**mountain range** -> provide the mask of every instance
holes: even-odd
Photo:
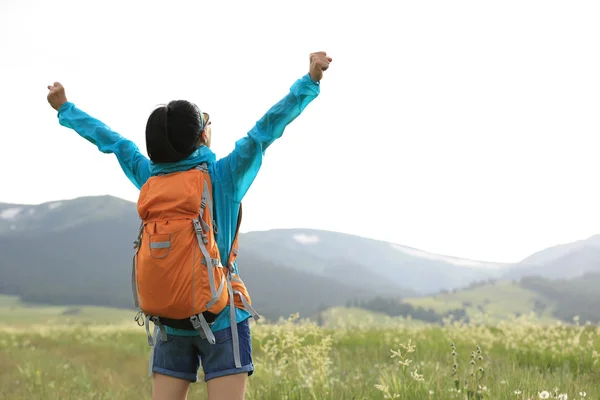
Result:
[[[600,234],[588,239],[544,249],[515,264],[496,263],[435,254],[398,244],[329,231],[304,229],[275,229],[243,233],[240,238],[239,270],[249,289],[256,307],[267,317],[275,318],[297,312],[307,316],[328,307],[343,305],[350,299],[368,299],[376,296],[413,297],[466,287],[474,282],[501,279],[516,280],[530,275],[553,279],[578,277],[588,272],[600,272]],[[98,196],[30,205],[0,203],[0,294],[19,295],[24,301],[63,304],[86,304],[131,307],[130,278],[132,246],[139,224],[135,204],[112,196]]]

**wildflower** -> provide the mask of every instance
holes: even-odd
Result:
[[[579,396],[582,398],[586,397],[586,392],[584,391],[580,392],[579,391]]]
[[[414,372],[411,372],[411,376],[414,380],[419,382],[424,381],[424,379],[423,375],[418,374],[418,373],[416,368]]]
[[[385,391],[384,392],[389,390],[389,389],[387,385],[379,384],[375,384],[375,388],[381,391]]]
[[[522,393],[519,389],[516,389],[514,392],[514,394],[518,395]]]
[[[539,399],[548,399],[550,397],[550,393],[547,391],[541,391],[543,392],[539,392],[538,395]]]
[[[561,394],[558,395],[558,400],[566,400],[568,399],[568,395],[565,393]]]

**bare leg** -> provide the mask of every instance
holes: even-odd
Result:
[[[185,380],[157,373],[153,373],[152,400],[186,400],[190,385],[190,381]]]
[[[207,382],[208,400],[245,400],[246,385],[248,374],[246,373],[238,373],[240,374],[230,375],[212,379]]]

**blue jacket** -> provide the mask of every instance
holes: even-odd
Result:
[[[160,173],[188,170],[203,162],[207,162],[213,186],[214,220],[220,231],[216,238],[220,254],[225,255],[229,254],[234,238],[237,222],[239,205],[255,178],[261,166],[265,150],[277,139],[281,137],[287,125],[300,115],[306,106],[320,94],[319,82],[314,82],[308,73],[292,85],[288,94],[273,106],[266,113],[245,136],[237,141],[232,152],[226,156],[217,160],[215,155],[207,146],[202,146],[186,159],[175,163],[155,164],[140,152],[136,144],[110,129],[108,126],[75,107],[73,103],[67,102],[57,111],[60,124],[75,131],[81,136],[98,147],[101,152],[115,155],[122,169],[131,182],[140,189],[150,177]],[[230,326],[228,306],[219,315],[212,326],[213,332]],[[182,331],[167,327],[167,333],[185,335],[198,335],[196,331]],[[246,310],[236,309],[238,323],[250,317]],[[237,263],[234,267],[237,274]]]

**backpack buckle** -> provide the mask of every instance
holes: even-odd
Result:
[[[191,322],[194,329],[197,330],[201,327],[201,324],[199,320],[197,315],[194,315],[189,318]]]
[[[139,310],[134,319],[137,324],[141,327],[145,325],[144,324],[143,312]]]
[[[202,226],[201,225],[199,221],[195,219],[193,222],[194,227],[197,234],[203,234]]]

